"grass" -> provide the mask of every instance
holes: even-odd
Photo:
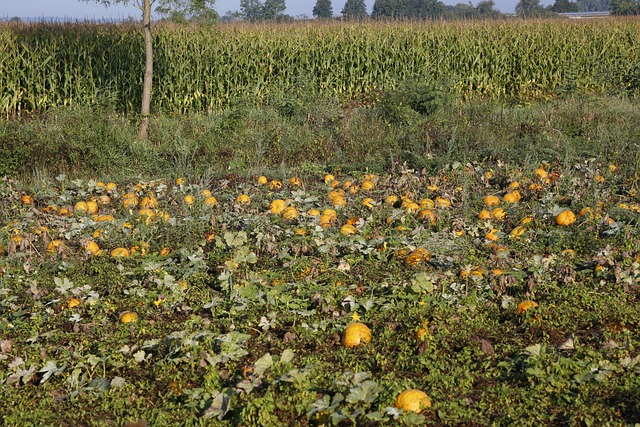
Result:
[[[279,96],[259,108],[240,102],[218,115],[154,116],[150,142],[136,140],[136,124],[105,109],[58,109],[1,123],[3,182],[0,191],[0,411],[4,425],[123,425],[143,421],[149,425],[532,425],[638,425],[640,370],[638,191],[640,109],[635,98],[577,95],[533,104],[446,99],[432,111],[419,113],[389,98],[377,107],[345,106],[331,100],[288,101]],[[434,404],[418,415],[393,408],[396,395],[408,388],[421,388]],[[371,344],[350,350],[340,345],[344,326],[358,319],[374,333]],[[433,207],[434,222],[386,200],[387,195],[403,196],[425,206],[439,197],[451,200],[451,207]],[[150,219],[123,205],[124,193],[156,197],[159,205]],[[506,219],[477,219],[487,194],[499,195]],[[107,195],[98,211],[114,219],[102,222],[77,208],[75,203]],[[275,198],[297,207],[298,217],[290,221],[269,211]],[[328,197],[333,189],[325,174],[332,173],[345,193],[346,207],[334,207]],[[578,222],[566,228],[555,225],[554,216],[565,208],[578,213]],[[335,208],[338,219],[325,229],[311,209]],[[420,247],[430,252],[431,258],[412,264],[406,254]],[[515,180],[523,199],[512,205],[503,200]],[[508,234],[527,217],[533,218],[520,238]],[[117,246],[135,251],[129,258],[109,256]],[[121,323],[120,314],[129,310],[138,314],[138,322]],[[83,247],[94,240],[104,253],[91,255]],[[218,204],[207,206],[202,190],[210,190]],[[356,226],[355,236],[339,232],[348,221]],[[538,306],[519,313],[517,304],[531,300]],[[252,197],[248,206],[235,201],[241,193]],[[533,172],[540,167],[550,175],[547,182]],[[360,188],[367,179],[376,183],[368,192]],[[361,204],[365,196],[375,200],[372,209]],[[258,184],[258,175],[268,176],[267,185]],[[299,187],[289,183],[292,176],[302,179]],[[498,241],[486,237],[495,228]]]

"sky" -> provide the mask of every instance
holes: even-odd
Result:
[[[92,20],[113,19],[120,19],[132,16],[139,19],[140,11],[133,6],[127,6],[117,5],[107,8],[95,1],[86,2],[75,0],[0,0],[0,18],[8,19],[12,17],[31,18],[57,17],[81,20],[88,19]],[[286,13],[294,17],[305,15],[312,18],[312,10],[317,0],[286,0],[287,8]],[[220,15],[224,15],[228,11],[239,10],[240,0],[216,0],[216,9]],[[494,0],[497,9],[503,12],[513,12],[518,0]],[[332,0],[334,13],[338,16],[346,0]],[[468,3],[470,0],[443,0],[445,4]],[[375,0],[365,0],[370,13]],[[471,0],[471,3],[475,6],[479,0]],[[541,1],[541,5],[549,2]]]

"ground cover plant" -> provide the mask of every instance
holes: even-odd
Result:
[[[2,221],[0,357],[1,404],[4,424],[109,425],[145,420],[151,425],[389,425],[480,425],[539,424],[616,425],[637,423],[640,365],[638,350],[640,257],[638,175],[615,164],[592,159],[566,164],[556,161],[524,166],[498,161],[451,163],[432,173],[400,165],[392,172],[273,174],[266,176],[109,182],[60,176],[27,186],[5,177],[0,194]],[[396,407],[396,397],[409,388],[426,392],[430,401],[402,411]],[[350,323],[363,323],[370,333],[357,338],[342,336]]]

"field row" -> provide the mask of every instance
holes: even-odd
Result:
[[[637,90],[640,29],[638,20],[609,19],[592,22],[568,22],[564,20],[516,22],[504,21],[460,23],[368,23],[309,25],[302,24],[274,25],[242,25],[207,27],[155,26],[155,81],[153,102],[156,110],[188,112],[216,110],[239,97],[260,103],[271,97],[306,95],[375,101],[381,91],[409,78],[424,80],[446,80],[453,92],[466,97],[514,97],[524,99],[552,97],[565,91]],[[111,25],[4,25],[0,29],[0,111],[6,113],[41,110],[57,105],[112,103],[121,111],[136,111],[140,103],[144,46],[138,27]]]

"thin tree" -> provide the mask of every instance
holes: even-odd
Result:
[[[184,7],[184,10],[198,10],[202,11],[213,7],[215,0],[80,0],[87,2],[93,1],[108,6],[119,3],[127,5],[131,3],[141,10],[142,14],[142,22],[145,46],[145,65],[143,81],[143,86],[139,130],[139,135],[140,139],[144,140],[148,139],[153,75],[153,49],[151,29],[151,6],[157,1],[160,8],[168,12],[177,7]]]

